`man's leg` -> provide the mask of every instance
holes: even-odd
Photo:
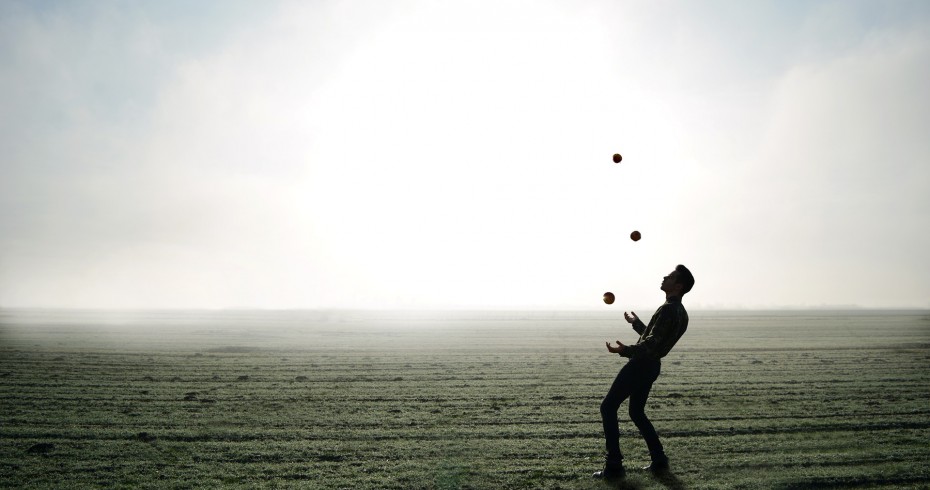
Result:
[[[660,368],[657,361],[656,364],[643,370],[638,384],[630,392],[629,415],[645,440],[648,447],[653,464],[653,470],[663,466],[667,466],[668,462],[662,445],[655,429],[645,414],[645,407],[651,388],[659,373]]]
[[[619,438],[620,434],[617,415],[618,409],[622,402],[630,396],[635,381],[634,370],[628,362],[619,372],[600,407],[606,444],[608,464],[621,465],[623,457],[619,445]]]

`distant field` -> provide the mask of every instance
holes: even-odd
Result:
[[[194,488],[231,487],[384,488],[607,488],[588,476],[602,465],[602,438],[598,405],[624,360],[604,349],[604,340],[636,341],[619,308],[613,314],[508,312],[404,315],[399,313],[197,312],[107,314],[0,310],[0,486],[17,488],[94,486]],[[622,488],[930,488],[930,312],[693,313],[688,333],[665,361],[647,408],[672,460],[672,476],[662,481],[642,472],[631,472]],[[622,446],[631,467],[649,462],[645,444],[621,411]]]

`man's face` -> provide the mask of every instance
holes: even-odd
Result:
[[[670,292],[677,284],[678,271],[674,270],[664,277],[660,289],[666,293]]]

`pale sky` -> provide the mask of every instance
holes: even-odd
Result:
[[[692,308],[762,308],[788,306],[930,307],[930,1],[372,1],[229,2],[3,1],[0,11],[0,307],[135,308],[518,308],[650,310],[662,302],[661,278],[681,262],[689,267],[698,281],[684,302]],[[617,294],[613,307],[600,302],[604,290]]]

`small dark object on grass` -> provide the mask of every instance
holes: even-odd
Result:
[[[297,381],[307,381],[308,379],[308,377],[306,376],[298,376],[294,379]]]
[[[184,400],[187,401],[193,401],[197,400],[197,397],[198,393],[196,392],[189,392],[185,394]]]
[[[249,380],[249,376],[247,375],[242,375],[237,378],[238,381],[245,381]]]
[[[140,441],[148,443],[156,441],[156,437],[146,432],[141,432],[137,434],[135,438]]]
[[[31,454],[46,454],[55,448],[55,445],[51,443],[38,443],[28,448],[27,452]]]

